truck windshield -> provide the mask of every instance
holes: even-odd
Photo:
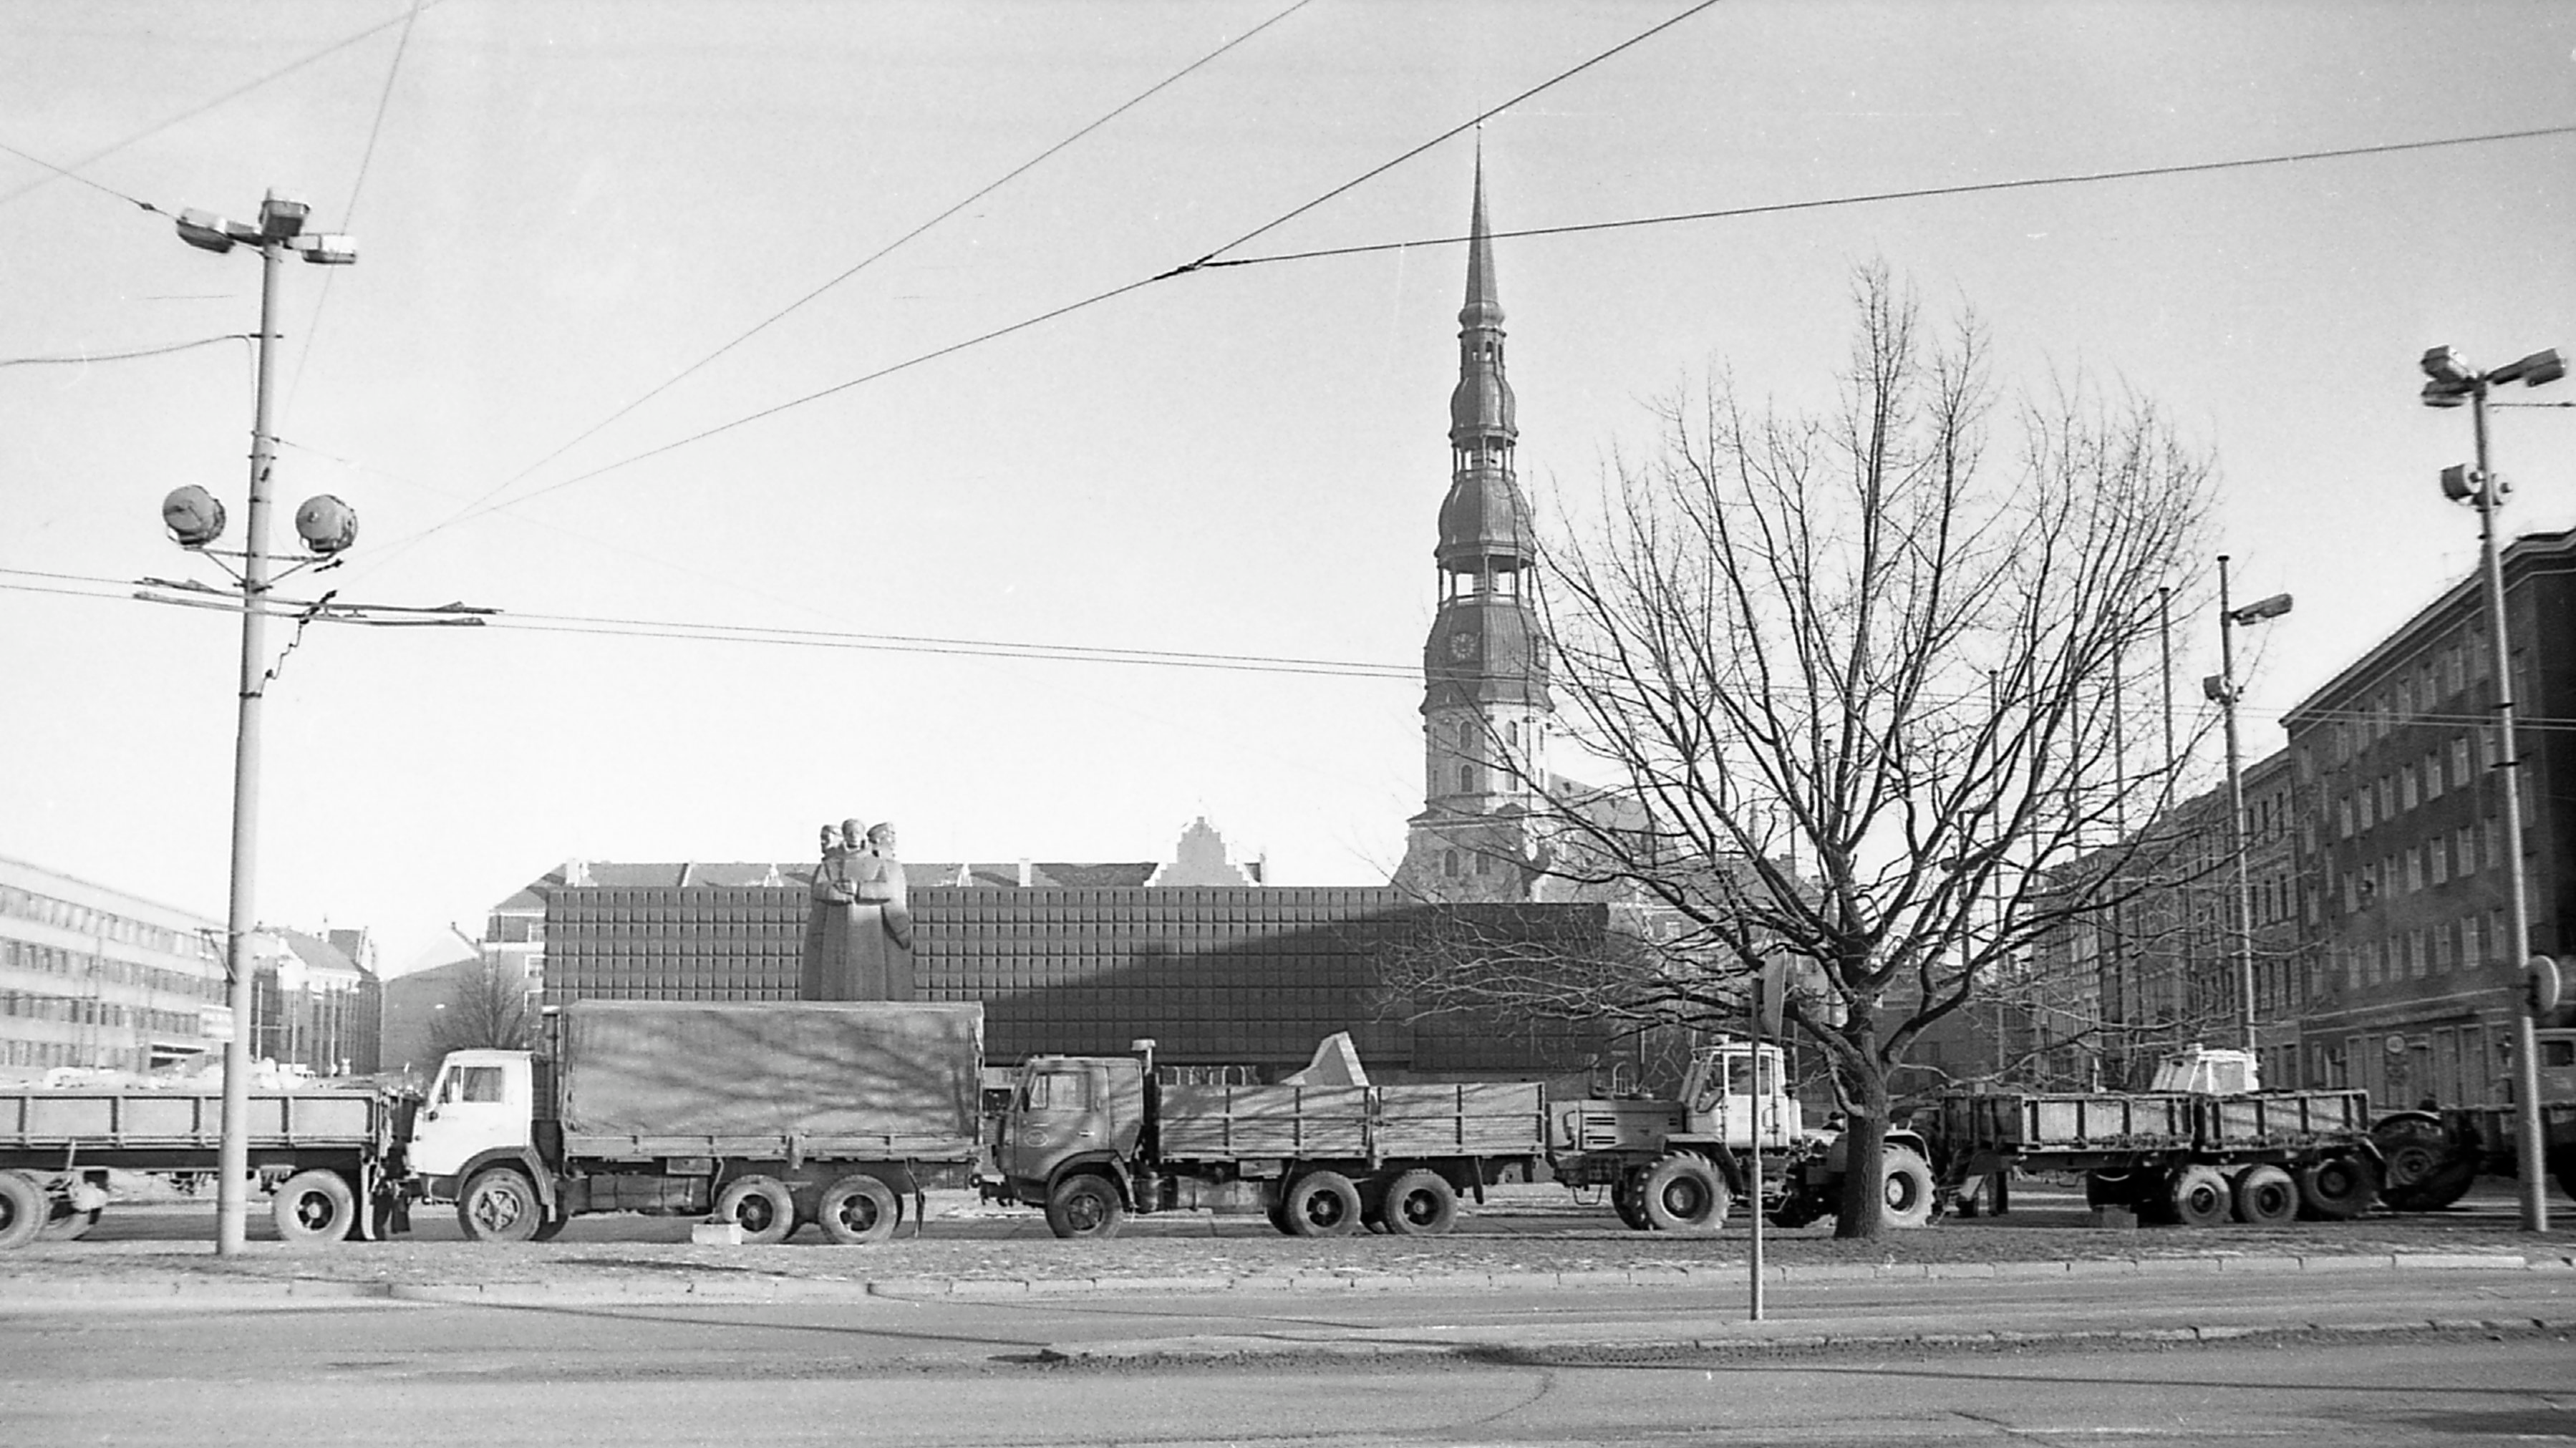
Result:
[[[1023,1108],[1033,1110],[1055,1110],[1086,1109],[1091,1105],[1087,1076],[1077,1072],[1042,1072],[1031,1075],[1025,1086],[1022,1101]]]
[[[438,1099],[442,1102],[500,1102],[504,1100],[503,1070],[497,1066],[459,1066],[449,1072]]]

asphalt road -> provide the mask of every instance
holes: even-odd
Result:
[[[2211,1283],[1919,1283],[1783,1292],[1772,1306],[1784,1335],[1736,1337],[1741,1307],[1697,1292],[1129,1297],[1007,1303],[875,1299],[804,1305],[492,1307],[399,1303],[177,1314],[141,1305],[0,1317],[0,1440],[27,1443],[476,1442],[481,1444],[870,1442],[946,1448],[991,1444],[1520,1444],[2004,1442],[2036,1444],[2576,1442],[2576,1383],[2569,1329],[2503,1326],[2515,1314],[2576,1315],[2558,1274],[2441,1273],[2255,1286],[2231,1310],[2245,1320],[2311,1327],[2238,1336],[2152,1324],[2212,1318]],[[2030,1331],[2031,1341],[1866,1339],[1869,1331],[1972,1335],[1981,1323]],[[2103,1322],[2127,1323],[2128,1337],[2063,1335]],[[1838,1329],[1856,1336],[1838,1349],[1808,1344]]]

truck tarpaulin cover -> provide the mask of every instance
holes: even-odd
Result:
[[[720,1004],[581,1000],[565,1008],[562,1098],[565,1130],[575,1133],[642,1136],[794,1133],[820,1138],[975,1134],[983,1012],[979,1004],[793,1002]]]

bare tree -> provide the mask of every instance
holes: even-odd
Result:
[[[1725,379],[1656,408],[1660,434],[1649,456],[1616,458],[1600,516],[1550,540],[1544,589],[1561,726],[1606,778],[1590,791],[1555,788],[1534,824],[1551,842],[1548,889],[1637,903],[1635,949],[1532,973],[1491,952],[1450,976],[1497,1000],[1516,997],[1533,1009],[1584,1006],[1635,1020],[1717,1024],[1742,1011],[1749,976],[1774,960],[1794,968],[1787,1019],[1825,1057],[1855,1162],[1877,1160],[1889,1122],[1890,1079],[1926,1029],[1987,991],[2051,929],[2118,903],[2135,879],[2171,876],[2171,859],[2103,866],[2096,856],[2160,850],[2158,832],[2122,827],[2162,817],[2174,800],[2149,691],[2123,689],[2119,659],[2154,657],[2158,586],[2189,571],[2202,550],[2212,468],[2149,402],[2070,384],[2004,410],[1989,379],[1986,335],[1972,316],[1935,337],[1883,265],[1855,272],[1856,335],[1835,408],[1820,417],[1749,405]],[[1872,1172],[1849,1172],[1836,1235],[1875,1236],[1883,1203]],[[1989,447],[1998,430],[2012,434],[2008,458]]]
[[[509,963],[483,951],[459,973],[451,999],[435,1012],[429,1042],[437,1058],[459,1049],[529,1049],[535,1036],[529,1006],[526,976]]]

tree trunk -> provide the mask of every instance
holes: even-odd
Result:
[[[1842,1142],[1845,1163],[1834,1237],[1866,1240],[1880,1235],[1884,1224],[1883,1160],[1889,1115],[1886,1067],[1877,1059],[1874,1041],[1867,1041],[1859,1053],[1860,1065],[1844,1071],[1845,1127]]]

